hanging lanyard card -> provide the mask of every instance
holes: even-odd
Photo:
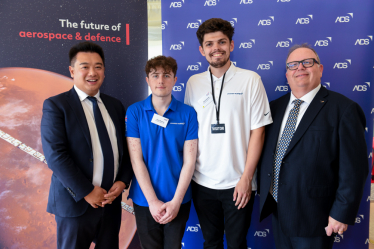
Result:
[[[164,117],[159,115],[155,113],[154,112],[153,119],[152,117],[151,123],[153,123],[160,126],[164,128],[166,128],[166,127],[168,123],[169,119],[165,118]]]
[[[214,134],[225,133],[225,124],[211,124],[211,133]]]

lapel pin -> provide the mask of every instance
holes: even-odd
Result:
[[[322,103],[324,103],[324,100],[319,101]]]

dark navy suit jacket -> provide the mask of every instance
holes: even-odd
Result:
[[[53,172],[52,176],[48,201],[47,211],[61,217],[75,217],[80,216],[85,213],[89,205],[84,198],[87,195],[95,188],[92,183],[93,173],[93,156],[90,133],[85,114],[81,102],[76,92],[73,87],[71,90],[45,100],[43,107],[43,114],[41,124],[41,133],[43,150],[47,161],[48,166]],[[100,96],[115,126],[119,153],[119,167],[116,181],[122,181],[128,186],[131,180],[133,173],[128,153],[125,135],[125,109],[120,101],[101,92]],[[120,205],[120,197],[117,197],[114,204]]]
[[[284,235],[298,237],[321,236],[326,234],[324,229],[328,224],[328,217],[330,216],[343,223],[353,225],[357,214],[363,192],[364,185],[368,174],[368,166],[367,149],[365,139],[365,117],[360,105],[340,94],[321,87],[302,118],[291,141],[282,163],[279,177],[278,210],[278,216]],[[260,203],[261,221],[274,210],[266,200],[270,189],[273,172],[274,157],[279,133],[284,114],[290,99],[289,93],[270,103],[271,112],[274,122],[266,127],[264,149],[259,165],[260,183]]]

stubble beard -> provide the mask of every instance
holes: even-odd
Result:
[[[230,56],[225,60],[214,62],[213,61],[209,62],[210,66],[214,67],[215,68],[220,68],[226,65],[229,60],[230,60]]]

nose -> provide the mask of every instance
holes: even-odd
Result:
[[[302,70],[306,69],[306,66],[305,68],[302,62],[300,62],[297,69],[299,70],[304,69]],[[301,69],[300,67],[301,65]]]
[[[96,76],[96,72],[94,67],[90,67],[89,72],[89,76]]]

